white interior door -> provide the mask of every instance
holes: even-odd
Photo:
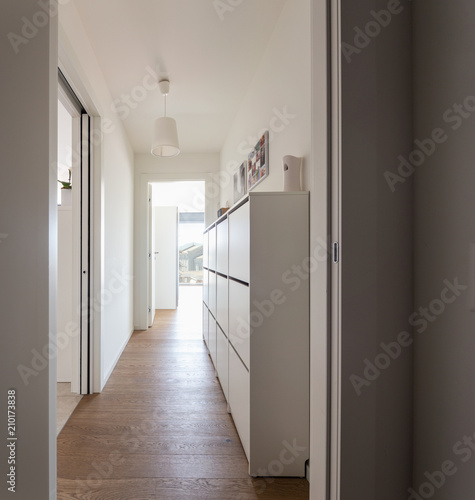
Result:
[[[148,200],[149,214],[148,218],[149,222],[149,228],[148,235],[149,235],[148,248],[149,281],[148,299],[148,326],[152,327],[155,317],[155,313],[156,309],[155,304],[155,257],[154,259],[155,251],[155,235],[154,224],[155,220],[152,202],[153,189],[151,183],[148,186]]]
[[[154,207],[153,212],[154,227],[152,233],[154,233],[154,246],[155,286],[155,309],[176,309],[178,304],[178,207]]]

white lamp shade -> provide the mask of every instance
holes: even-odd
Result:
[[[156,119],[155,124],[151,152],[154,156],[165,157],[172,157],[177,155],[180,153],[176,123],[174,119],[169,117],[163,117]]]

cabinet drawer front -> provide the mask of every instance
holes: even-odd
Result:
[[[217,303],[217,314],[216,318],[219,325],[225,334],[228,335],[228,279],[221,276],[217,274],[217,295],[216,299]]]
[[[216,321],[209,312],[209,343],[208,345],[211,358],[216,369],[217,355],[217,350]]]
[[[203,285],[202,289],[203,301],[208,307],[209,305],[209,272],[207,269],[203,269]]]
[[[228,221],[229,220],[225,219],[217,225],[217,253],[216,270],[221,273],[227,275],[228,273]]]
[[[209,313],[208,309],[204,303],[203,304],[203,316],[202,314],[203,320],[203,327],[202,325],[203,331],[203,338],[205,342],[207,347],[209,348],[209,316],[208,318]]]
[[[249,287],[229,279],[229,340],[233,345],[237,352],[244,362],[247,368],[250,368],[250,295]]]
[[[209,252],[208,260],[209,264],[209,269],[216,270],[216,227],[213,227],[213,228],[209,230],[208,252]]]
[[[209,260],[208,256],[209,248],[209,233],[208,231],[203,234],[203,266],[207,268],[209,267]]]
[[[249,283],[250,277],[250,233],[249,210],[249,201],[229,215],[229,275],[244,282]]]
[[[225,398],[229,401],[228,380],[228,369],[229,365],[228,358],[228,340],[219,326],[217,328],[217,369],[218,375]]]
[[[238,431],[244,450],[248,459],[250,455],[250,380],[249,373],[231,346],[229,346],[229,402],[234,422]]]
[[[215,273],[210,271],[208,275],[208,306],[210,310],[214,317],[216,317],[216,275]]]

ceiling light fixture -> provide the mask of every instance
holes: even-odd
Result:
[[[159,157],[172,157],[177,156],[180,152],[176,123],[174,119],[166,116],[166,111],[167,97],[170,85],[169,80],[161,80],[159,83],[159,87],[161,92],[164,97],[164,117],[158,118],[155,122],[152,146],[151,151],[152,155]]]

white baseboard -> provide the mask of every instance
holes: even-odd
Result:
[[[119,360],[132,335],[134,333],[135,329],[133,329],[130,333],[121,347],[121,348],[112,365],[112,366],[102,381],[101,386],[101,392],[104,387],[109,379]]]

